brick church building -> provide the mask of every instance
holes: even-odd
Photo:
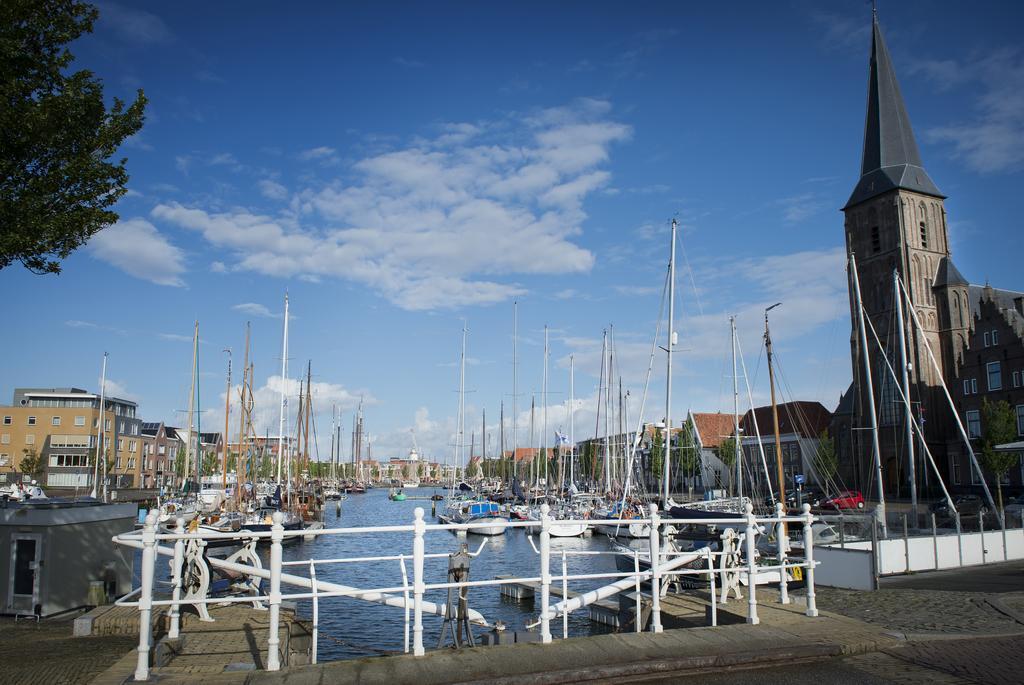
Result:
[[[855,259],[865,317],[874,406],[877,419],[882,480],[887,498],[908,496],[912,479],[920,496],[941,496],[928,452],[951,492],[982,492],[980,480],[969,458],[957,419],[971,438],[976,453],[982,428],[980,412],[982,400],[1007,400],[1016,412],[1017,435],[1024,435],[1024,293],[971,284],[953,264],[943,195],[923,165],[892,63],[876,17],[873,24],[864,143],[860,176],[844,209],[847,253]],[[840,401],[832,425],[844,480],[873,500],[877,498],[877,480],[871,436],[868,385],[858,333],[857,309],[851,284],[851,343],[853,382]],[[902,387],[894,272],[900,276],[912,307],[903,306],[911,419],[917,426],[913,433],[913,470],[910,458]],[[1024,465],[1017,465],[1003,482],[1011,493],[1024,488]],[[991,474],[985,478],[994,492]]]

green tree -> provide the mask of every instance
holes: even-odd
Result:
[[[34,448],[29,449],[22,449],[23,455],[18,465],[18,470],[23,474],[32,478],[36,478],[41,475],[44,469],[44,462],[42,456],[38,454]]]
[[[652,487],[659,483],[664,469],[664,460],[665,452],[662,431],[655,428],[650,448],[649,462]]]
[[[820,433],[818,447],[812,459],[815,468],[819,477],[824,482],[819,484],[825,486],[834,482],[838,471],[838,467],[839,463],[834,441],[828,434],[828,430],[824,430]]]
[[[736,460],[736,456],[737,442],[735,437],[731,436],[723,439],[716,449],[716,455],[726,468],[730,478],[730,492],[731,494],[736,484],[732,483],[732,476]]]
[[[991,402],[984,398],[982,405],[981,413],[983,430],[980,440],[981,446],[981,465],[995,477],[997,488],[999,509],[1003,512],[1003,500],[1001,488],[1001,482],[1010,468],[1014,466],[1020,458],[1019,453],[995,450],[996,445],[1011,442],[1016,435],[1016,418],[1014,410],[1006,400]]]
[[[677,439],[677,446],[676,450],[678,463],[678,471],[687,476],[692,477],[698,472],[700,463],[697,444],[694,435],[694,430],[691,421],[688,419],[683,425],[680,433]]]
[[[101,80],[88,71],[67,72],[74,58],[66,46],[91,30],[98,15],[96,7],[73,0],[4,0],[0,5],[0,211],[0,270],[17,261],[35,273],[60,273],[61,260],[119,218],[110,208],[125,194],[128,177],[124,160],[109,162],[125,139],[139,131],[143,123],[146,98],[141,89],[130,106],[115,97],[109,110],[105,104]]]

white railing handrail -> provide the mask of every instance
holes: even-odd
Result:
[[[169,636],[178,635],[181,605],[266,602],[270,605],[267,670],[278,670],[281,665],[279,646],[280,605],[284,601],[313,600],[313,643],[319,634],[319,602],[333,597],[348,597],[381,603],[404,609],[405,652],[410,650],[410,621],[413,654],[424,655],[422,612],[446,616],[446,606],[424,600],[425,592],[520,583],[540,585],[539,625],[542,642],[551,642],[550,619],[563,616],[563,638],[568,636],[568,613],[623,590],[636,589],[639,618],[641,583],[651,583],[651,631],[660,632],[660,585],[666,577],[707,576],[711,587],[713,625],[717,625],[716,587],[722,587],[722,602],[740,574],[748,577],[748,622],[757,624],[756,576],[763,572],[779,572],[782,602],[787,603],[786,570],[803,567],[807,584],[807,616],[817,616],[814,594],[813,517],[805,504],[801,515],[785,515],[780,504],[772,516],[755,516],[748,503],[746,516],[713,518],[661,518],[653,505],[646,519],[583,519],[589,529],[601,525],[641,524],[649,527],[649,568],[641,570],[639,550],[557,550],[563,561],[560,575],[551,574],[550,529],[562,523],[549,515],[550,506],[542,504],[540,520],[506,521],[505,528],[539,529],[540,547],[534,545],[530,530],[527,537],[540,558],[540,571],[538,575],[432,583],[424,581],[424,560],[448,557],[448,553],[425,553],[424,537],[428,531],[468,531],[495,523],[426,524],[422,508],[415,508],[413,524],[284,531],[281,512],[274,513],[271,531],[186,531],[180,518],[174,532],[157,532],[156,512],[148,514],[143,530],[113,536],[114,543],[143,550],[140,587],[117,601],[118,606],[135,606],[142,612],[136,680],[148,678],[148,652],[152,642],[150,613],[156,608],[169,607],[171,622]],[[250,594],[226,597],[182,597],[183,548],[188,541],[212,542],[230,539],[251,544],[269,538],[271,542],[269,569],[203,556],[208,565],[257,580],[249,586]],[[363,535],[368,533],[413,534],[413,553],[407,554],[282,561],[282,541],[294,536]],[[354,588],[318,578],[318,570],[329,564],[398,562],[402,584],[376,588]],[[716,553],[707,547],[687,552],[660,548],[665,527],[682,525],[721,526],[724,549]],[[632,560],[632,571],[570,573],[567,558],[599,555],[623,556]],[[775,524],[779,533],[779,559],[771,564],[758,564],[753,538]],[[153,597],[155,562],[159,555],[172,556],[172,594],[168,600]],[[803,530],[805,557],[800,563],[787,558],[788,539],[783,524],[799,524]],[[569,581],[613,580],[610,584],[569,597]],[[562,601],[550,604],[551,584],[561,583]],[[480,613],[469,609],[468,619],[477,625],[490,626]],[[309,577],[282,572],[285,567],[308,567]],[[684,568],[686,564],[705,559],[707,568]],[[304,591],[282,593],[281,584],[299,587]],[[260,592],[258,588],[260,580],[270,580],[268,592]],[[744,558],[741,566],[730,565],[726,557]],[[470,556],[480,555],[488,542],[486,538]],[[725,544],[740,545],[745,544],[745,554]],[[405,562],[413,560],[411,582]],[[314,643],[312,656],[315,663],[317,651]],[[159,543],[173,542],[173,549]]]

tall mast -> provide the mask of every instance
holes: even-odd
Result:
[[[893,273],[894,298],[898,329],[901,377],[900,381],[905,399],[904,406],[904,416],[908,462],[908,477],[911,501],[911,512],[915,528],[918,524],[918,508],[916,478],[916,469],[913,430],[913,419],[910,402],[910,388],[908,376],[908,365],[905,326],[898,272],[894,268]]]
[[[250,333],[250,323],[246,322],[246,338],[244,354],[243,377],[240,389],[240,397],[238,453],[238,460],[236,464],[236,497],[240,498],[241,494],[240,484],[241,466],[243,454],[248,457],[248,453],[244,448],[244,442],[248,435],[246,428],[246,415],[247,411],[246,396],[246,391],[249,375],[249,355]],[[246,459],[246,477],[248,480],[248,458]]]
[[[463,454],[462,450],[464,441],[465,417],[465,403],[464,399],[465,389],[465,367],[467,328],[464,320],[462,335],[462,343],[460,361],[459,415],[458,420],[458,438],[456,448],[456,477],[458,474],[458,470],[463,463]]]
[[[574,422],[575,409],[574,392],[574,355],[570,354],[570,403],[569,407],[570,455],[569,461],[570,469],[570,485],[575,484],[575,473],[574,469],[575,451]]]
[[[195,321],[194,327],[192,371],[190,385],[190,393],[187,417],[186,444],[185,462],[183,472],[183,480],[187,483],[191,469],[193,454],[193,431],[195,404],[197,355],[198,343],[198,321]]]
[[[518,390],[518,365],[517,346],[518,338],[517,334],[518,324],[518,304],[515,300],[514,305],[513,336],[513,381],[512,414],[513,419],[512,426],[513,458],[513,476],[517,477],[518,473],[516,456],[517,452],[518,444],[517,424],[518,420],[517,406]]]
[[[670,258],[669,263],[669,305],[667,335],[666,405],[665,420],[665,455],[663,471],[663,500],[665,508],[669,507],[670,485],[671,453],[672,439],[671,435],[672,367],[673,352],[676,336],[674,329],[675,281],[675,261],[677,226],[677,220],[673,218],[671,222]]]
[[[306,398],[304,404],[305,411],[304,416],[305,426],[303,434],[304,442],[304,450],[303,465],[308,473],[310,466],[309,439],[311,412],[311,403],[312,399],[311,390],[311,360],[307,360],[307,367],[306,392]]]
[[[786,488],[783,465],[783,457],[781,447],[780,427],[779,423],[775,390],[773,363],[773,352],[768,321],[768,312],[782,303],[778,303],[765,310],[765,343],[770,385],[770,389],[774,431],[776,462],[776,473],[778,485],[779,497],[778,501],[785,506],[786,498]]]
[[[541,451],[543,462],[543,470],[545,486],[545,492],[549,491],[549,480],[548,469],[549,457],[546,446],[548,425],[547,427],[547,413],[548,401],[547,390],[548,368],[548,328],[545,323],[544,330],[543,369],[542,380],[542,428]]]
[[[194,380],[196,396],[195,397],[195,421],[196,425],[195,438],[195,444],[196,448],[195,457],[195,472],[197,487],[201,488],[202,473],[203,463],[201,423],[200,381],[198,363],[198,322],[196,322],[195,338],[194,343]]]
[[[286,291],[284,304],[282,353],[280,403],[279,437],[276,469],[277,483],[281,483],[282,473],[282,461],[284,457],[286,424],[287,416],[287,396],[286,392],[287,378],[288,343],[289,305],[289,298]]]
[[[530,468],[530,473],[529,477],[531,492],[536,483],[535,477],[537,457],[536,446],[535,423],[535,395],[531,394],[530,423],[530,449],[531,453]]]
[[[499,458],[498,463],[502,480],[506,482],[507,474],[505,467],[505,428],[504,405],[503,399],[500,403],[499,441]]]
[[[605,419],[604,460],[604,471],[605,493],[611,493],[610,454],[610,447],[609,443],[610,437],[608,414],[608,396],[610,393],[610,375],[606,369],[609,369],[607,349],[608,345],[608,334],[606,329],[603,333],[602,358],[601,357],[603,382],[601,384],[604,391]],[[599,405],[600,401],[601,388],[599,389]]]
[[[227,382],[225,404],[225,418],[223,438],[223,458],[222,487],[226,492],[227,486],[227,477],[229,452],[228,445],[228,435],[230,411],[230,400],[232,384],[232,368],[231,349],[226,349],[228,356]],[[236,486],[238,484],[236,476]]]
[[[855,255],[851,252],[849,260],[849,276],[853,284],[858,324],[858,335],[861,351],[866,394],[872,440],[872,446],[878,497],[878,503],[875,513],[880,525],[883,539],[887,537],[884,492],[880,459],[880,450],[877,427],[877,420],[874,403],[873,383],[872,379],[866,332],[859,280],[856,268]]]
[[[739,427],[738,402],[737,350],[736,343],[736,332],[735,317],[730,315],[731,340],[733,379],[734,409],[734,433],[735,451],[734,455],[735,467],[735,481],[737,485],[737,496],[742,498],[743,494],[742,484],[741,447],[741,439]]]
[[[97,425],[96,455],[94,465],[94,470],[91,497],[96,498],[98,493],[97,487],[100,474],[100,462],[104,457],[103,451],[104,433],[104,424],[105,416],[104,412],[105,398],[105,379],[108,353],[104,352],[103,357],[101,375],[101,382],[99,410]]]

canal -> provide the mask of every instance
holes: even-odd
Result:
[[[319,601],[319,661],[355,658],[404,650],[404,610],[349,598],[334,597]],[[378,488],[342,501],[339,514],[335,502],[328,502],[324,523],[327,528],[412,524],[415,507],[423,507],[427,523],[433,523],[430,500],[390,501],[387,489]],[[412,532],[320,536],[313,542],[302,541],[284,547],[285,561],[412,554]],[[471,561],[470,580],[493,579],[496,575],[539,576],[539,558],[523,529],[509,529],[504,536],[490,537],[481,554]],[[398,561],[317,565],[317,578],[359,588],[401,586],[402,572]],[[483,614],[490,623],[503,622],[509,630],[521,630],[538,617],[532,600],[517,601],[502,597],[498,586],[470,588],[469,607]],[[612,545],[605,535],[586,538],[551,538],[551,573],[561,574],[561,552],[584,550],[609,551]],[[457,535],[447,531],[431,531],[426,534],[426,553],[453,553],[466,543],[473,553],[484,538],[474,535]],[[613,556],[568,556],[569,574],[615,572]],[[591,622],[585,610],[570,616],[570,635],[591,635],[610,629]],[[448,559],[426,559],[424,572],[426,584],[446,582]],[[442,618],[424,614],[424,643],[427,649],[436,649],[442,626]],[[569,590],[581,591],[612,581],[590,580],[570,583]],[[439,603],[446,601],[446,590],[427,592],[426,599]],[[312,616],[311,600],[299,603],[300,616]],[[408,496],[429,496],[433,489],[406,489]],[[552,623],[552,633],[561,636],[561,619]],[[290,567],[289,572],[308,576],[308,569]],[[413,577],[411,557],[406,563],[410,585]],[[482,635],[484,628],[474,628],[474,635]],[[284,585],[283,592],[299,591]],[[268,551],[263,550],[265,565]]]

